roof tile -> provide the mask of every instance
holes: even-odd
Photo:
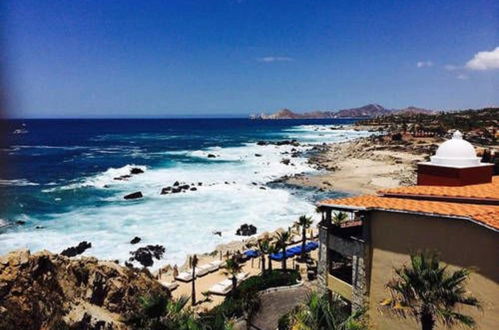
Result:
[[[323,205],[338,205],[354,207],[360,207],[370,209],[393,210],[414,212],[432,214],[446,216],[465,217],[482,223],[499,230],[499,206],[491,205],[484,205],[461,203],[430,201],[402,198],[393,198],[370,195],[364,195],[355,197],[338,199],[332,199],[319,202]]]
[[[461,186],[428,186],[420,185],[416,186],[400,187],[378,191],[382,195],[390,195],[392,196],[403,195],[441,197],[453,198],[472,199],[497,200],[499,203],[499,176],[494,176],[491,183],[473,185]]]

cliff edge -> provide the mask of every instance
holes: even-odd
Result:
[[[17,250],[0,257],[0,329],[122,329],[126,328],[121,321],[128,315],[139,308],[140,297],[159,294],[169,295],[169,291],[159,284],[148,272],[124,267],[109,261],[100,261],[92,257],[70,258],[44,251],[33,254],[28,250]]]

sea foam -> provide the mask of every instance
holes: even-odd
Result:
[[[103,197],[99,205],[76,206],[65,212],[46,215],[42,229],[26,228],[0,234],[0,254],[16,248],[27,247],[33,250],[46,249],[56,252],[85,240],[92,242],[92,247],[83,254],[106,259],[117,259],[122,262],[128,259],[130,251],[146,244],[160,244],[165,246],[166,253],[164,258],[152,268],[168,263],[182,264],[188,254],[210,252],[219,244],[242,238],[235,235],[236,230],[242,223],[254,224],[260,233],[291,225],[301,215],[306,214],[318,219],[312,202],[281,188],[272,188],[264,184],[283,176],[315,171],[304,157],[290,157],[293,151],[308,151],[312,147],[307,145],[296,147],[289,145],[278,146],[271,144],[263,146],[251,142],[240,146],[228,147],[219,146],[199,150],[165,151],[163,155],[181,156],[181,161],[164,166],[148,167],[132,164],[117,168],[111,168],[99,174],[84,178],[75,183],[50,188],[46,192],[51,193],[58,189],[76,190],[84,188],[107,189],[110,195]],[[369,134],[350,130],[332,130],[319,125],[309,125],[292,128],[282,133],[276,137],[304,141],[309,144],[341,141]],[[196,185],[197,191],[165,195],[160,194],[161,188],[172,185],[177,181]],[[113,178],[129,174],[133,167],[140,167],[145,173],[134,175],[126,181],[118,181]],[[124,200],[123,195],[140,190],[145,197],[137,200]],[[132,246],[129,242],[135,235],[142,238],[142,243]],[[290,160],[289,166],[281,162],[284,157]],[[213,235],[213,231],[220,231],[222,236]],[[209,158],[208,154],[213,154],[216,158]]]

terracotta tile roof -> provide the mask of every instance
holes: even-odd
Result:
[[[447,186],[412,186],[389,189],[379,191],[380,195],[391,196],[414,196],[440,198],[471,199],[471,200],[476,199],[491,201],[497,201],[499,204],[499,176],[494,176],[491,183],[455,187]]]
[[[369,209],[390,210],[413,212],[444,216],[462,217],[479,222],[487,226],[495,229],[499,229],[499,206],[491,205],[479,205],[475,204],[429,201],[403,198],[385,197],[370,195],[365,195],[348,198],[324,200],[318,204],[322,205],[356,207]]]

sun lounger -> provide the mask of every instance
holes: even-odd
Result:
[[[225,262],[220,260],[216,260],[206,264],[209,265],[209,269],[208,267],[209,272],[213,272],[219,269],[219,268],[224,266]]]
[[[177,287],[178,289],[179,284],[176,282],[171,282],[159,281],[161,285],[162,285],[168,289],[170,290],[168,291],[174,291]]]
[[[188,282],[192,281],[192,269],[187,271],[179,273],[175,278],[176,279],[184,282]]]
[[[237,274],[236,278],[238,283],[238,284],[244,280],[249,276],[249,274],[245,272]]]
[[[231,291],[232,287],[232,282],[230,279],[226,279],[212,286],[208,291],[213,294],[221,295],[225,295]]]
[[[201,277],[205,275],[214,270],[215,270],[212,265],[208,264],[204,264],[206,265],[203,265],[196,267],[195,272],[196,278],[199,277]]]

